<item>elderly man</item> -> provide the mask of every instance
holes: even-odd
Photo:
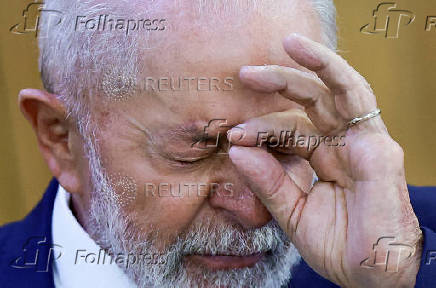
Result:
[[[62,12],[61,21],[54,21],[49,13],[43,13],[39,37],[41,74],[45,90],[25,89],[19,95],[20,108],[35,130],[41,152],[55,178],[37,207],[22,221],[7,225],[0,230],[1,287],[338,287],[436,287],[436,239],[435,188],[409,188],[406,183],[402,149],[390,136],[381,118],[373,92],[364,78],[335,53],[335,10],[331,0],[235,0],[77,1],[46,1],[44,10]]]

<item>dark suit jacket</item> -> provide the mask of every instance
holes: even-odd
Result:
[[[58,185],[57,180],[53,179],[42,199],[29,215],[21,221],[8,224],[0,228],[0,287],[11,288],[31,287],[36,288],[47,288],[54,287],[52,269],[52,260],[60,255],[56,255],[56,243],[52,244],[51,229],[53,207]],[[417,277],[416,287],[424,288],[436,287],[436,187],[415,187],[409,186],[409,190],[412,204],[417,215],[424,234],[424,245],[420,270]],[[292,272],[293,277],[290,284],[293,288],[303,288],[339,287],[320,276],[309,267],[303,260]]]

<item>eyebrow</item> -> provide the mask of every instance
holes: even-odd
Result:
[[[185,139],[194,143],[200,141],[204,141],[208,140],[215,139],[219,132],[220,131],[212,131],[210,128],[206,133],[207,122],[201,121],[193,121],[177,125],[170,127],[165,127],[164,132],[158,133],[153,133],[143,125],[136,120],[132,117],[128,117],[129,122],[145,134],[148,139],[153,145],[158,146],[160,140],[167,140],[171,141],[171,139]]]
[[[179,125],[170,128],[165,132],[161,135],[167,136],[170,139],[174,138],[178,139],[183,138],[191,140],[195,142],[196,141],[208,140],[208,139],[212,137],[208,135],[210,134],[206,134],[205,129],[206,123],[203,125],[193,122],[189,122],[191,123],[186,123]]]

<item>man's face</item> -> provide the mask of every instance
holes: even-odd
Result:
[[[319,25],[313,11],[305,1],[281,1],[276,7],[280,13],[269,11],[266,6],[261,13],[250,11],[238,11],[240,16],[234,18],[224,13],[208,14],[208,21],[193,21],[189,12],[183,14],[168,10],[168,21],[175,28],[165,34],[166,39],[150,49],[142,51],[140,57],[144,61],[137,82],[142,91],[122,101],[105,101],[94,107],[98,128],[96,136],[102,168],[116,197],[115,203],[129,230],[124,240],[135,241],[131,248],[154,233],[153,246],[158,251],[168,251],[169,247],[181,239],[188,241],[187,237],[196,237],[203,233],[201,240],[216,241],[216,252],[212,243],[203,243],[207,249],[186,255],[181,259],[188,275],[196,275],[200,271],[228,271],[249,268],[268,258],[283,261],[289,261],[280,269],[288,269],[296,258],[288,257],[291,250],[289,243],[278,234],[267,245],[259,240],[266,235],[253,235],[268,224],[271,228],[270,232],[279,229],[273,223],[270,214],[249,188],[246,182],[236,171],[226,153],[229,147],[225,131],[251,118],[299,107],[277,94],[257,93],[244,88],[239,82],[238,75],[241,66],[250,65],[275,64],[302,69],[283,52],[282,39],[294,31],[321,42]],[[313,172],[307,162],[295,156],[277,156],[288,169],[290,177],[304,190],[311,186]],[[242,237],[246,246],[236,249],[232,243],[224,244],[219,233],[228,228]],[[86,207],[91,207],[92,191],[85,191],[76,202]],[[85,227],[92,236],[102,242],[100,232],[90,232],[94,227]],[[265,251],[268,245],[277,247],[277,240],[285,243],[280,249]],[[83,183],[89,183],[88,169],[83,167]],[[249,241],[259,241],[265,247],[257,247]],[[244,245],[235,240],[236,245]]]

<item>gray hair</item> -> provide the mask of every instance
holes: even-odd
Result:
[[[139,15],[141,9],[136,9],[131,0],[103,1],[87,0],[83,1],[73,0],[45,0],[44,11],[62,11],[62,21],[53,26],[53,17],[47,17],[51,13],[42,13],[38,38],[40,52],[39,67],[44,87],[47,91],[56,94],[65,105],[69,114],[79,121],[79,128],[81,127],[80,121],[87,121],[90,111],[88,111],[89,104],[99,92],[103,91],[107,94],[114,94],[114,99],[121,99],[124,94],[133,93],[136,77],[140,71],[138,57],[138,51],[145,48],[140,46],[145,41],[135,41],[140,33],[132,33],[128,35],[121,33],[104,33],[100,31],[76,31],[76,15],[83,15],[96,17],[100,15],[117,13],[116,17],[126,17],[123,19],[130,19]],[[336,12],[333,0],[310,0],[319,17],[320,24],[323,29],[323,42],[332,50],[336,49]],[[166,1],[150,0],[150,4],[156,7],[164,6]],[[256,6],[256,0],[245,0],[249,5]],[[239,3],[241,1],[231,0],[220,0],[230,3]],[[205,4],[207,0],[197,0],[200,6]],[[173,0],[178,4],[181,0]]]
[[[337,37],[336,14],[336,9],[333,0],[311,0],[313,6],[316,12],[318,13],[321,24],[321,27],[323,27],[323,43],[330,49],[335,51],[337,48]]]

